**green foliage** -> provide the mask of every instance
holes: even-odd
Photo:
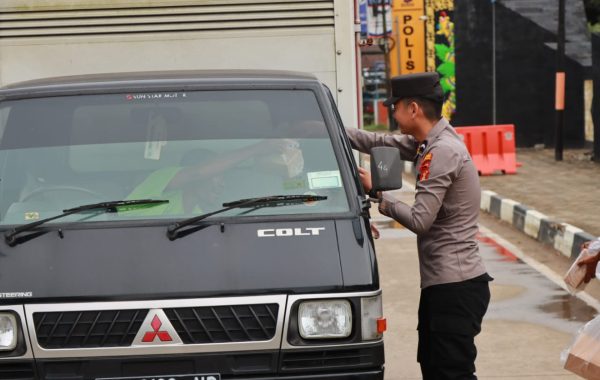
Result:
[[[590,23],[588,23],[588,28],[591,33],[600,33],[600,22],[593,25]]]
[[[438,66],[437,70],[443,78],[444,77],[450,77],[455,75],[455,64],[452,62],[445,62]]]
[[[456,87],[455,84],[450,78],[454,78],[452,77],[442,77],[440,80],[440,84],[443,90],[444,94],[454,91]]]
[[[448,60],[449,58],[449,54],[451,53],[451,49],[449,46],[442,44],[435,44],[434,47],[435,45],[436,56],[437,56],[439,60],[444,62]]]

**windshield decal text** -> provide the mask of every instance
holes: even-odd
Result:
[[[33,292],[29,291],[25,291],[27,292],[0,292],[0,299],[25,298],[29,298],[33,297]]]
[[[164,93],[148,93],[126,94],[126,100],[131,101],[151,100],[166,99],[172,99],[187,98],[187,93],[169,92]]]

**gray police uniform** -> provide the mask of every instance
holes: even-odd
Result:
[[[419,341],[418,356],[424,379],[476,379],[474,363],[476,355],[474,336],[480,332],[482,319],[489,302],[489,289],[487,282],[491,280],[480,257],[476,239],[480,200],[480,189],[478,173],[464,144],[447,120],[442,118],[430,131],[422,144],[417,143],[412,136],[372,133],[353,128],[345,129],[354,148],[366,154],[374,146],[390,146],[399,148],[403,160],[414,161],[417,171],[415,203],[411,207],[384,192],[379,208],[381,213],[391,217],[417,234],[422,293],[419,308]]]
[[[391,194],[385,193],[379,208],[381,213],[394,219],[417,234],[422,288],[438,284],[464,281],[485,274],[486,270],[478,253],[478,245],[476,239],[480,200],[480,189],[478,173],[464,144],[447,120],[442,118],[428,134],[426,147],[416,154],[416,143],[412,137],[399,135],[386,136],[366,133],[356,129],[348,131],[351,141],[356,143],[355,147],[359,150],[368,152],[371,147],[379,145],[395,146],[401,149],[403,159],[412,160],[416,156],[417,177],[415,202],[412,207],[396,200]]]

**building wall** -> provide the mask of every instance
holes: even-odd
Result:
[[[556,121],[554,106],[555,68],[555,50],[545,44],[556,41],[555,35],[519,14],[496,2],[496,124],[515,124],[516,142],[518,146],[532,146],[538,143],[553,147]],[[457,0],[455,9],[456,51],[457,111],[452,123],[457,126],[493,124],[492,5],[489,0]],[[566,147],[579,147],[584,145],[584,69],[577,63],[567,58],[566,72],[567,78],[564,142]]]

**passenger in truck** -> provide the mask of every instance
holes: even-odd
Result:
[[[225,181],[223,175],[238,164],[247,160],[278,154],[285,149],[286,140],[264,140],[255,144],[224,154],[219,154],[207,149],[195,149],[184,154],[179,166],[172,166],[159,169],[153,172],[134,188],[126,199],[167,199],[168,203],[148,208],[138,208],[130,210],[118,210],[122,212],[132,212],[132,215],[147,216],[196,214],[219,210],[225,188]]]

